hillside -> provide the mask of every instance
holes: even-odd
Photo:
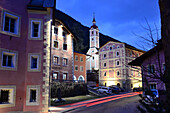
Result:
[[[69,32],[72,32],[75,37],[74,42],[74,50],[79,52],[86,53],[88,51],[89,47],[89,30],[90,28],[83,25],[79,22],[74,19],[68,15],[56,9],[55,18],[63,22],[66,27],[71,31]],[[121,42],[115,39],[105,35],[101,33],[100,34],[99,38],[100,42],[100,47],[107,43],[109,41],[110,41]],[[130,45],[126,44],[125,45],[126,47],[138,50],[134,47]],[[99,29],[100,31],[100,26]]]

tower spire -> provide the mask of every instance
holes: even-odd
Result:
[[[96,24],[95,17],[95,13],[93,13],[93,22],[92,20],[93,24]]]

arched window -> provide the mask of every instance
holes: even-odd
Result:
[[[84,81],[84,78],[81,74],[78,79],[78,81]]]
[[[76,80],[76,76],[74,74],[73,79],[75,82]]]

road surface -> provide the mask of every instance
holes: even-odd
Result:
[[[70,110],[72,111],[68,111],[65,113],[140,113],[137,108],[138,104],[139,106],[139,101],[137,101],[141,98],[138,96],[134,96],[132,97],[124,98],[115,100],[108,102],[95,105],[88,107],[82,107],[74,109]]]

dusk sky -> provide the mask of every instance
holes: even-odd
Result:
[[[141,45],[143,43],[141,39],[137,37],[134,33],[142,36],[147,37],[146,32],[148,32],[141,27],[142,26],[147,26],[146,24],[145,17],[148,21],[148,22],[153,29],[154,29],[155,24],[159,30],[159,34],[160,32],[161,25],[160,20],[160,16],[159,9],[158,0],[57,0],[56,7],[58,9],[72,17],[76,20],[80,22],[84,25],[88,27],[90,27],[92,24],[93,13],[95,13],[96,23],[99,28],[100,32],[111,37],[121,41],[132,45],[140,49],[142,49],[137,45]]]

